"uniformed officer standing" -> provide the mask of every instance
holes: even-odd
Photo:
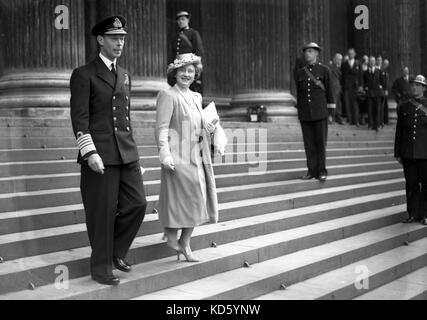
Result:
[[[172,46],[172,54],[169,63],[173,63],[177,56],[188,53],[192,53],[202,58],[202,64],[203,62],[204,54],[205,54],[201,37],[198,31],[194,29],[189,26],[191,15],[186,11],[181,11],[176,14],[176,19],[179,31],[176,37],[173,41]],[[197,92],[202,93],[202,82],[201,78],[194,81],[190,89]],[[175,85],[175,79],[169,77],[168,81],[170,85]]]
[[[297,94],[297,102],[298,116],[301,123],[304,143],[307,160],[308,172],[302,179],[307,180],[315,178],[323,181],[327,180],[326,159],[326,149],[328,129],[328,119],[329,109],[335,110],[335,104],[330,71],[328,67],[318,62],[318,56],[321,49],[316,43],[310,43],[303,47],[303,52],[306,65],[298,70],[295,75]]]
[[[112,263],[121,271],[128,272],[132,269],[125,257],[131,244],[139,229],[145,215],[146,201],[137,147],[133,138],[130,120],[130,99],[131,81],[129,72],[117,65],[117,60],[122,54],[126,32],[124,28],[126,21],[124,17],[113,16],[104,19],[93,27],[92,33],[96,38],[100,48],[99,56],[89,63],[74,70],[71,77],[71,117],[73,129],[80,150],[77,162],[81,164],[81,193],[86,215],[86,223],[92,252],[90,266],[92,278],[100,283],[112,285],[116,285],[121,281],[112,274]]]
[[[427,225],[427,130],[427,100],[424,96],[427,86],[427,81],[421,74],[411,81],[410,85],[412,97],[411,99],[401,104],[398,109],[398,117],[396,130],[395,147],[395,157],[403,166],[406,183],[406,187],[407,209],[409,216],[403,223],[409,223],[419,221],[424,225]]]

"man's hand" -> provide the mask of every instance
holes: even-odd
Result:
[[[400,157],[396,157],[396,159],[401,165],[402,163],[402,159]]]
[[[98,154],[92,154],[88,159],[88,164],[91,169],[92,170],[98,173],[103,174],[104,174],[104,170],[105,168],[103,162],[101,158]]]

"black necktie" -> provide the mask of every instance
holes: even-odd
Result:
[[[111,71],[115,77],[117,76],[116,69],[115,71],[114,63],[112,63],[111,66]]]

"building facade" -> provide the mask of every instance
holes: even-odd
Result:
[[[261,104],[267,106],[269,120],[296,121],[294,90],[292,72],[296,58],[301,54],[301,46],[310,40],[318,43],[324,48],[320,60],[327,64],[335,52],[344,53],[348,47],[356,47],[359,57],[363,54],[380,54],[391,61],[390,71],[391,79],[397,78],[401,66],[408,65],[413,74],[427,73],[427,65],[421,62],[427,60],[427,3],[423,0],[18,0],[14,1],[0,0],[0,110],[19,108],[62,108],[67,109],[69,105],[69,79],[71,70],[93,58],[97,53],[96,40],[90,34],[91,27],[102,17],[112,14],[122,14],[128,19],[128,35],[124,54],[119,63],[133,74],[133,105],[135,109],[154,111],[157,92],[167,87],[166,68],[171,41],[176,32],[175,13],[181,9],[192,12],[191,26],[198,30],[203,38],[206,54],[203,77],[205,102],[215,101],[220,107],[223,116],[230,119],[244,120],[248,105]],[[358,5],[365,5],[369,10],[369,30],[357,30],[353,24],[357,16],[354,11]],[[68,9],[69,24],[67,29],[58,29],[54,23],[59,14],[54,11],[60,4]]]

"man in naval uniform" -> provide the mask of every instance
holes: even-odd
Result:
[[[139,229],[144,217],[147,203],[145,195],[137,146],[133,138],[130,120],[130,102],[131,80],[129,72],[119,66],[116,61],[122,54],[126,32],[124,28],[126,21],[124,17],[112,16],[104,19],[94,26],[92,30],[100,48],[100,53],[93,61],[74,70],[70,79],[71,97],[71,117],[73,130],[79,147],[78,162],[81,166],[81,179],[80,188],[86,216],[87,229],[92,252],[90,262],[90,269],[92,278],[102,284],[117,285],[121,281],[112,273],[112,265],[124,272],[128,272],[132,269],[125,257]]]
[[[402,222],[406,223],[410,223],[419,221],[422,225],[427,225],[427,127],[427,100],[424,96],[427,86],[427,81],[421,74],[414,79],[410,81],[410,86],[412,98],[399,105],[398,110],[398,118],[396,127],[395,148],[394,154],[396,158],[403,166],[406,186],[407,210],[409,217]]]
[[[198,31],[194,29],[189,26],[191,15],[186,11],[181,11],[176,14],[176,19],[179,30],[178,34],[172,43],[172,49],[171,60],[168,62],[171,63],[175,60],[178,55],[189,53],[192,53],[202,58],[203,60],[205,54],[201,37]],[[202,82],[201,77],[195,81],[193,83],[190,87],[191,90],[201,93],[202,89]],[[175,85],[175,78],[169,78],[168,81],[170,85]]]
[[[295,77],[297,92],[297,102],[298,116],[301,124],[305,150],[306,154],[308,171],[306,175],[301,178],[304,180],[309,180],[315,178],[321,181],[326,181],[328,173],[326,167],[326,149],[328,129],[328,114],[336,109],[333,88],[331,81],[331,73],[329,68],[318,61],[318,56],[321,49],[317,44],[312,42],[304,46],[303,52],[306,65],[295,72]]]

